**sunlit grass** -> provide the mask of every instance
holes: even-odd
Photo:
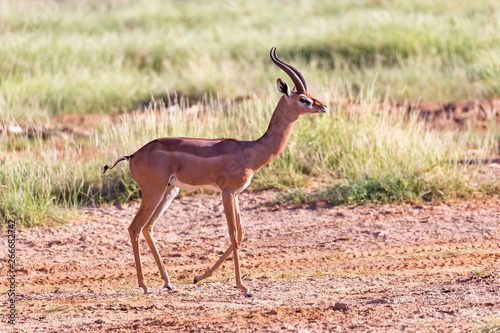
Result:
[[[500,42],[497,13],[489,1],[467,2],[445,1],[438,4],[428,1],[399,2],[318,0],[307,4],[275,1],[221,1],[217,2],[140,0],[136,1],[0,1],[0,124],[44,125],[51,122],[51,115],[74,113],[130,113],[123,120],[88,130],[90,137],[63,135],[50,138],[0,135],[0,220],[15,219],[20,226],[66,221],[82,206],[139,199],[140,194],[124,163],[102,176],[102,167],[113,162],[117,156],[132,153],[149,141],[164,136],[217,138],[224,137],[252,140],[263,134],[279,97],[274,84],[277,77],[287,78],[268,58],[269,47],[277,45],[279,56],[301,68],[308,79],[312,95],[330,105],[331,114],[302,117],[295,127],[288,145],[279,157],[255,175],[253,185],[284,189],[286,201],[297,202],[327,201],[337,204],[411,202],[488,196],[499,193],[499,185],[483,165],[472,168],[455,163],[461,158],[494,156],[498,154],[499,132],[494,118],[484,130],[431,130],[417,120],[392,116],[379,102],[463,99],[498,95]],[[130,116],[141,102],[176,94],[183,97],[176,107],[163,106]],[[312,194],[303,188],[319,182],[324,185]]]
[[[500,193],[499,185],[493,177],[476,176],[454,161],[467,157],[471,148],[481,147],[479,154],[489,156],[495,153],[495,133],[483,133],[479,135],[466,135],[462,132],[430,129],[417,120],[391,116],[375,107],[379,102],[367,93],[362,99],[347,108],[333,108],[329,114],[302,117],[296,124],[289,143],[277,159],[256,174],[252,185],[297,188],[289,193],[289,199],[298,202],[309,202],[321,200],[342,204],[432,201],[454,198],[479,197]],[[161,108],[130,116],[92,131],[89,139],[71,136],[23,139],[8,137],[0,142],[0,176],[3,201],[0,214],[5,218],[17,219],[20,224],[42,224],[48,221],[65,221],[73,211],[65,209],[110,202],[123,202],[140,198],[140,191],[130,175],[125,162],[103,175],[103,165],[112,163],[117,156],[131,154],[148,142],[159,137],[172,136],[203,137],[235,137],[246,140],[254,140],[264,133],[280,95],[274,91],[267,99],[253,98],[229,105],[218,98],[209,98],[206,104],[194,107]],[[310,196],[300,188],[319,179],[327,188]],[[329,88],[318,92],[317,98],[327,101],[335,99]]]

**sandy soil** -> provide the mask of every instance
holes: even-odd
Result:
[[[17,231],[17,307],[18,315],[15,327],[6,324],[5,310],[1,311],[0,332],[74,332],[253,331],[286,331],[469,332],[481,326],[477,321],[490,319],[500,314],[500,200],[396,206],[333,207],[325,205],[282,207],[264,205],[277,194],[263,191],[239,195],[246,235],[240,252],[245,283],[252,288],[254,298],[246,298],[234,285],[232,260],[228,260],[213,277],[194,286],[193,277],[208,268],[230,244],[221,203],[218,197],[198,196],[177,198],[155,227],[155,237],[173,283],[174,292],[163,289],[152,255],[143,239],[141,243],[147,282],[153,293],[145,296],[138,287],[127,228],[138,207],[138,203],[85,209],[85,218],[55,227],[36,227]],[[6,233],[0,233],[0,247],[7,250]],[[2,254],[0,273],[6,277],[6,260]],[[0,306],[6,310],[7,298],[4,292],[0,297]],[[7,288],[4,277],[0,282],[2,290]]]

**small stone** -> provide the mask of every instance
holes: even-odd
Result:
[[[340,303],[338,302],[333,306],[333,310],[338,311],[346,311],[348,309],[348,305],[344,303]]]

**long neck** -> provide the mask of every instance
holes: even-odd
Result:
[[[280,100],[273,114],[267,130],[263,136],[250,144],[249,151],[251,158],[252,169],[256,171],[271,162],[284,148],[290,136],[294,124],[299,117],[288,110],[286,101],[284,95]]]

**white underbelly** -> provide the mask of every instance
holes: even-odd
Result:
[[[193,185],[181,182],[174,176],[172,176],[169,182],[172,185],[177,187],[181,189],[189,190],[200,189],[200,188],[217,191],[221,191],[220,190],[217,186],[208,184],[200,185]]]

